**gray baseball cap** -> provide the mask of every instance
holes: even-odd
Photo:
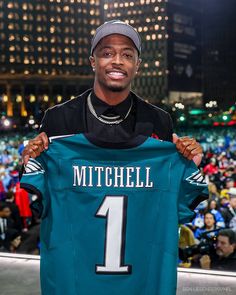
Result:
[[[130,25],[122,21],[118,20],[112,20],[107,22],[106,22],[97,28],[95,34],[92,39],[91,46],[91,55],[92,55],[95,48],[101,39],[109,35],[114,34],[120,34],[125,36],[131,39],[133,42],[140,56],[141,52],[141,40],[140,36],[136,30]]]

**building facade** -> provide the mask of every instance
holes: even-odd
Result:
[[[199,0],[141,0],[125,1],[93,0],[89,1],[83,0],[12,0],[8,1],[0,0],[0,37],[1,41],[0,46],[0,112],[9,116],[19,117],[40,116],[47,107],[71,98],[92,86],[93,76],[89,62],[90,41],[97,27],[106,20],[119,19],[127,22],[136,28],[142,39],[142,62],[140,70],[133,84],[133,88],[136,93],[154,104],[172,104],[179,102],[201,103],[201,64],[200,43],[201,37]]]
[[[236,89],[235,85],[236,77],[236,38],[235,40],[236,32],[236,22],[235,18],[236,8],[234,0],[228,0],[224,1],[218,0],[209,0],[204,2],[203,24],[204,28],[203,33],[203,76],[204,74],[203,85],[204,99],[206,104],[210,101],[217,101],[220,107],[224,108],[224,109],[229,107],[236,103]]]
[[[70,98],[91,86],[93,78],[89,63],[90,37],[96,27],[100,25],[101,21],[100,10],[100,0],[94,0],[90,1],[82,0],[37,0],[33,1],[25,0],[12,0],[8,1],[0,0],[0,111],[9,116],[26,116],[39,114],[41,109],[44,110],[49,106]]]

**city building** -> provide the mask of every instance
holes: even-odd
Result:
[[[219,107],[226,109],[236,103],[236,89],[235,85],[236,77],[236,38],[235,40],[236,32],[236,22],[235,18],[236,8],[234,0],[228,0],[224,1],[218,0],[210,0],[204,1],[203,18],[203,73],[204,77],[203,82],[203,88],[205,104],[209,104],[209,102],[214,101],[218,102]]]
[[[92,86],[93,76],[89,62],[90,40],[97,27],[106,20],[119,19],[128,22],[137,29],[143,41],[142,54],[142,65],[133,85],[134,91],[152,103],[159,105],[179,105],[194,104],[200,106],[202,102],[201,81],[201,7],[199,0],[142,0],[124,1],[94,0],[90,1],[82,0],[14,0],[6,1],[0,0],[0,74],[0,112],[4,115],[17,118],[28,118],[32,115],[37,121],[41,118],[44,110],[48,107],[71,98]]]
[[[25,0],[12,0],[8,1],[0,0],[0,108],[0,112],[8,116],[21,117],[37,116],[49,106],[66,100],[88,88],[92,85],[93,76],[89,64],[90,37],[96,27],[100,25],[101,21],[100,10],[100,0],[94,0],[90,1],[82,0],[37,0],[33,1]]]

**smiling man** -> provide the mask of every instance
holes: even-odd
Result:
[[[191,161],[187,161],[181,154],[198,164],[200,163],[202,150],[200,145],[193,139],[187,137],[179,138],[173,134],[172,121],[168,113],[146,102],[131,91],[131,84],[140,67],[141,42],[140,37],[133,27],[123,22],[115,20],[106,23],[98,28],[92,40],[90,60],[95,76],[93,89],[89,90],[72,100],[47,110],[43,119],[39,135],[30,141],[23,153],[25,169],[20,185],[39,196],[38,206],[42,205],[41,244],[41,278],[42,294],[73,295],[102,295],[119,294],[128,295],[175,294],[178,230],[178,223],[184,223],[193,217],[193,208],[207,196],[201,197],[207,185],[195,164]]]
[[[94,87],[70,101],[47,110],[43,119],[40,130],[40,134],[30,141],[23,153],[23,158],[25,165],[29,158],[39,156],[42,151],[48,148],[48,137],[68,134],[72,134],[84,132],[91,133],[98,138],[106,142],[124,142],[131,138],[139,135],[152,136],[161,140],[169,141],[175,143],[177,148],[185,157],[199,165],[202,158],[202,149],[200,145],[195,139],[187,137],[178,138],[173,132],[172,120],[169,114],[161,109],[148,103],[131,91],[131,84],[137,73],[141,62],[141,40],[139,35],[133,27],[119,20],[114,20],[105,23],[98,28],[92,40],[90,62],[95,74]]]

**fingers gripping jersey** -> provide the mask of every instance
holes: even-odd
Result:
[[[192,210],[201,199],[197,197],[203,193],[207,186],[194,163],[185,159],[177,152],[174,144],[159,141],[150,137],[136,147],[119,149],[100,147],[92,143],[82,134],[72,136],[53,140],[48,149],[35,160],[31,160],[26,167],[26,171],[21,180],[21,187],[36,192],[42,198],[43,208],[41,230],[41,286],[43,295],[111,295],[155,295],[164,295],[176,294],[176,279],[178,232],[178,224],[190,221],[194,214]]]

